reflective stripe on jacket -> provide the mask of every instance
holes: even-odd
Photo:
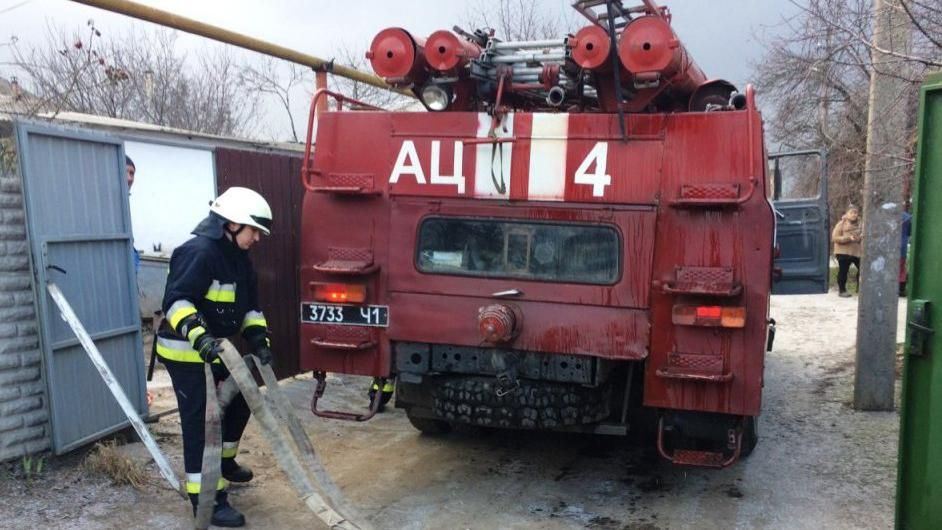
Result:
[[[175,250],[172,254],[162,308],[167,316],[167,325],[159,330],[156,347],[158,355],[164,360],[191,363],[202,362],[192,345],[206,331],[216,338],[229,338],[241,332],[245,335],[267,332],[267,322],[258,305],[257,278],[247,253],[224,237],[217,239],[198,234]],[[186,338],[178,333],[180,322],[195,313],[200,317],[205,326],[191,326]]]
[[[157,339],[156,348],[157,354],[164,360],[179,362],[196,363],[202,363],[199,353],[192,347],[190,342],[165,336],[158,335]],[[214,363],[221,363],[220,359],[215,359]]]

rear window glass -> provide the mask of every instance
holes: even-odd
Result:
[[[417,265],[421,272],[500,278],[504,277],[574,283],[613,284],[620,276],[620,240],[615,229],[607,226],[524,222],[500,220],[441,218],[428,218],[420,226]]]
[[[817,198],[821,193],[822,176],[824,171],[823,161],[819,152],[793,152],[770,155],[768,160],[771,183],[772,197],[773,201],[786,200],[795,200]]]

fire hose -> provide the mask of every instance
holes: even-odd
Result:
[[[259,423],[264,436],[268,439],[279,465],[288,477],[302,501],[329,529],[358,530],[362,528],[342,515],[355,513],[345,502],[339,489],[330,478],[316,454],[307,435],[282,391],[271,367],[260,363],[253,354],[243,358],[229,340],[222,340],[221,359],[231,375],[217,387],[209,365],[205,365],[207,391],[206,408],[206,426],[201,479],[201,487],[196,517],[196,527],[201,530],[209,527],[218,481],[221,476],[221,417],[226,405],[240,392]],[[185,497],[179,480],[139,416],[116,378],[64,295],[55,283],[49,281],[47,288],[63,319],[71,328],[116,400],[151,454],[161,473],[174,490]],[[264,396],[252,376],[248,362],[255,364],[267,388]],[[291,443],[276,418],[276,414],[286,425],[291,438]],[[342,512],[332,507],[339,506]]]
[[[343,506],[344,513],[353,513],[344,501],[339,489],[332,481],[318,458],[308,437],[282,391],[271,366],[260,363],[254,355],[242,356],[228,340],[223,339],[220,357],[231,375],[217,389],[209,364],[205,365],[207,392],[205,444],[203,458],[201,488],[197,512],[196,527],[200,529],[208,528],[212,514],[216,485],[220,476],[221,446],[221,413],[237,392],[241,392],[249,408],[254,415],[273,450],[276,459],[304,504],[330,529],[356,530],[360,528],[332,506]],[[251,374],[248,362],[255,364],[268,390],[263,394]],[[290,440],[283,430],[286,424]]]

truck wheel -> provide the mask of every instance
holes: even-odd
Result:
[[[407,417],[412,426],[423,433],[429,435],[440,435],[449,433],[452,429],[450,424],[446,421],[420,417],[417,417],[407,413]]]
[[[746,458],[752,453],[758,442],[758,417],[745,417],[743,423],[742,446],[740,454],[740,458]]]

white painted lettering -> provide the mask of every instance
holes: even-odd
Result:
[[[574,182],[580,184],[591,185],[593,188],[593,197],[603,197],[605,192],[605,187],[611,185],[611,176],[606,173],[608,146],[608,142],[598,142],[588,154],[576,170],[574,177]],[[589,169],[593,162],[595,171],[589,174]]]
[[[440,175],[440,159],[441,141],[431,141],[431,173],[430,180],[431,184],[455,185],[459,194],[465,194],[465,178],[462,173],[463,159],[463,142],[459,141],[454,141],[454,158],[452,171],[452,175]]]
[[[426,179],[420,163],[417,151],[414,142],[406,139],[403,143],[391,174],[389,178],[389,183],[397,183],[402,175],[414,175],[418,184],[426,184]]]
[[[463,141],[454,141],[454,154],[451,175],[442,174],[441,161],[441,141],[434,139],[431,143],[430,183],[432,184],[456,186],[458,194],[465,194],[465,178],[463,174]],[[403,143],[389,178],[389,183],[396,184],[403,175],[413,175],[418,184],[427,184],[426,179],[414,141],[406,140]]]

